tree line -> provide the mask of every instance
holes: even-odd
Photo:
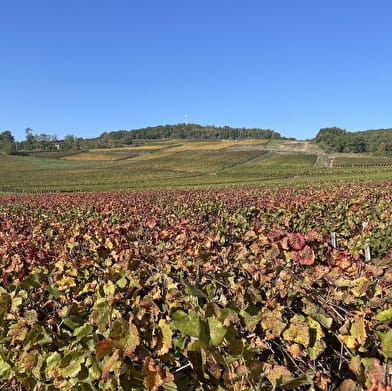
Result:
[[[174,125],[163,125],[154,127],[150,127],[134,130],[121,130],[109,132],[105,132],[101,134],[97,141],[103,141],[103,143],[132,145],[136,140],[155,139],[176,139],[199,140],[245,139],[277,139],[282,138],[279,133],[269,129],[251,128],[234,128],[227,126],[222,127],[212,126],[204,126],[196,124],[178,124]]]
[[[392,155],[392,128],[385,129],[371,130],[353,132],[349,132],[344,129],[336,127],[329,127],[320,129],[314,140],[317,143],[325,150],[328,152],[335,152],[358,153],[367,152],[379,155]]]
[[[12,155],[25,152],[36,151],[49,151],[64,150],[81,149],[83,139],[70,135],[65,136],[64,139],[60,139],[55,135],[43,133],[35,134],[32,128],[25,128],[25,139],[21,141],[17,142],[16,141],[10,130],[6,130],[0,133],[0,149],[8,155]]]
[[[117,147],[138,144],[144,140],[171,139],[206,140],[235,139],[270,139],[281,138],[280,134],[272,130],[255,128],[233,128],[226,126],[222,127],[210,126],[205,126],[194,124],[180,124],[176,125],[165,125],[132,130],[121,130],[102,133],[99,137],[93,138],[83,138],[72,135],[67,135],[63,139],[59,139],[54,135],[43,133],[37,134],[30,128],[25,128],[25,139],[17,143],[9,130],[0,133],[0,150],[4,151],[8,154],[14,154],[24,152],[37,151],[75,150],[80,149]]]

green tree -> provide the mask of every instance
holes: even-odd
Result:
[[[15,155],[17,154],[16,143],[14,142],[9,142],[4,145],[4,150],[5,154],[10,155]]]
[[[7,145],[10,143],[14,143],[15,141],[15,140],[10,130],[6,130],[0,133],[0,149],[4,149],[6,145]]]
[[[32,129],[29,127],[25,129],[25,135],[26,145],[26,149],[30,150],[34,148],[35,141],[35,137],[33,134],[33,129]]]

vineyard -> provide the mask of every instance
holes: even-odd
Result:
[[[392,159],[385,157],[378,157],[364,154],[356,157],[345,154],[327,155],[311,142],[286,140],[230,140],[224,141],[150,140],[139,145],[118,148],[60,151],[36,151],[26,155],[9,156],[0,154],[0,193],[25,192],[68,192],[179,188],[260,184],[300,184],[392,180]]]
[[[0,196],[0,390],[58,390],[209,391],[335,390],[391,390],[392,377],[392,184],[385,182],[337,184],[327,186],[231,187],[224,189],[151,191]]]
[[[352,157],[354,156],[346,157],[339,157],[334,160],[334,166],[339,167],[385,167],[392,166],[392,158],[383,156],[381,157],[369,156],[365,156],[359,157]]]

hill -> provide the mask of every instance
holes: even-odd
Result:
[[[269,139],[281,139],[282,137],[279,133],[269,129],[253,128],[235,128],[227,126],[222,127],[212,126],[205,126],[197,124],[176,124],[174,125],[163,125],[132,130],[121,130],[103,133],[95,140],[100,144],[107,146],[131,145],[140,140],[169,139],[192,140],[226,140],[261,139],[271,140]]]

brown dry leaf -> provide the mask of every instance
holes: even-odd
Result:
[[[28,331],[27,323],[25,319],[23,318],[19,319],[17,323],[10,326],[8,332],[7,336],[10,338],[12,344],[16,343],[17,342],[23,342],[25,339],[27,335]]]
[[[268,251],[266,251],[264,255],[265,259],[270,260],[272,260],[276,258],[280,255],[280,250],[278,246],[274,243]]]
[[[360,297],[365,295],[368,289],[372,282],[365,276],[363,276],[353,281],[353,286],[355,287],[351,290],[354,296],[356,297]]]
[[[139,335],[137,327],[133,324],[132,320],[130,317],[129,324],[129,333],[125,344],[123,353],[125,357],[126,356],[131,357],[140,343]]]
[[[147,389],[149,391],[158,391],[159,387],[166,383],[170,382],[174,380],[174,376],[169,372],[165,369],[161,368],[158,364],[155,363],[152,357],[148,356],[145,359],[143,367],[142,374],[144,376],[144,380],[143,384]]]
[[[362,364],[361,361],[361,356],[359,355],[355,355],[357,356],[353,356],[349,364],[349,369],[359,378],[362,374],[364,369]]]
[[[112,371],[113,368],[117,361],[118,361],[119,357],[120,350],[118,349],[116,349],[113,354],[105,363],[102,368],[102,375],[101,379],[105,382],[108,378],[110,371]]]
[[[38,322],[38,313],[33,309],[34,310],[29,310],[25,312],[25,317],[26,321],[29,326],[33,326],[34,324]]]
[[[289,346],[289,350],[293,358],[298,359],[298,358],[302,358],[304,355],[303,347],[300,347],[302,346],[296,343],[293,343],[293,344]]]
[[[111,354],[113,352],[114,344],[113,340],[109,339],[105,339],[105,340],[98,342],[95,346],[95,354],[96,358],[98,361],[100,360],[107,355]]]
[[[267,377],[268,379],[271,383],[273,387],[274,388],[280,384],[288,382],[294,379],[290,371],[284,366],[276,365],[268,372]]]
[[[360,391],[361,389],[361,387],[357,386],[357,384],[351,379],[345,379],[340,385],[338,389],[338,391]]]
[[[266,332],[268,339],[272,339],[280,336],[284,329],[286,328],[287,324],[281,320],[282,314],[279,307],[271,311],[270,311],[262,315],[261,326]]]
[[[320,372],[317,372],[316,375],[316,379],[318,388],[324,391],[328,390],[329,388],[329,383],[331,382],[331,378],[324,374]]]
[[[24,368],[28,370],[30,370],[36,365],[37,359],[39,355],[39,351],[35,349],[29,352],[23,352],[20,358],[20,361]]]

